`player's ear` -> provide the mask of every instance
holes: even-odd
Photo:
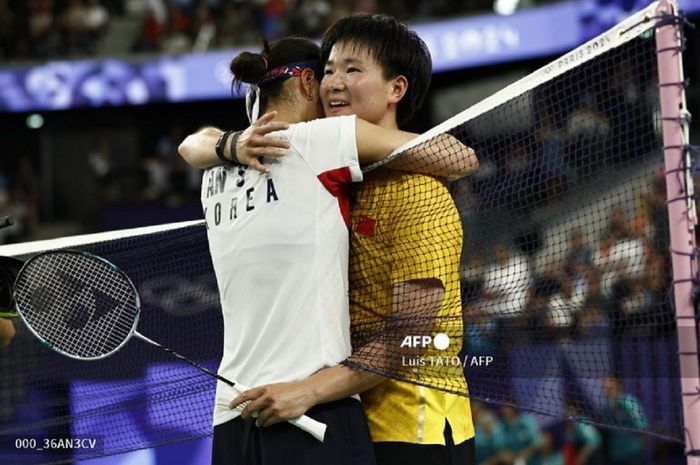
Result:
[[[305,68],[302,72],[300,79],[301,91],[304,96],[313,95],[315,86],[314,85],[316,80],[315,76],[314,71],[309,68]]]
[[[406,93],[409,85],[408,80],[404,75],[399,75],[389,80],[388,84],[389,86],[389,103],[397,103],[402,100]]]

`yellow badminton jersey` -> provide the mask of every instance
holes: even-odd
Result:
[[[392,286],[411,280],[436,279],[441,281],[445,290],[437,321],[449,321],[453,331],[456,320],[461,335],[461,308],[458,271],[462,244],[462,229],[459,214],[446,187],[433,177],[386,170],[378,170],[369,174],[357,189],[352,210],[351,256],[350,263],[350,307],[353,327],[359,328],[391,316]],[[388,379],[360,395],[373,441],[378,442],[392,441],[422,444],[444,444],[444,423],[449,420],[455,445],[475,436],[468,398],[409,383]],[[452,389],[468,392],[461,367],[457,366],[449,375]],[[456,356],[462,344],[454,344],[439,353],[443,356]],[[429,386],[436,379],[434,374],[422,378]],[[434,348],[430,348],[424,356],[434,355]],[[435,328],[436,333],[441,331],[439,322]]]

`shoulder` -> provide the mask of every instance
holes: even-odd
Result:
[[[451,200],[451,196],[447,188],[443,182],[436,178],[428,175],[407,172],[386,168],[381,168],[365,173],[365,181],[363,185],[381,189],[397,194],[418,196],[422,196],[447,200]]]
[[[340,116],[324,118],[320,118],[303,122],[291,124],[289,128],[283,133],[294,134],[292,133],[312,131],[338,129],[343,129],[351,126],[354,128],[356,117],[355,115],[346,115],[344,116]]]

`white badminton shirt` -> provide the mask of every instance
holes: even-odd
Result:
[[[208,232],[209,246],[219,289],[224,325],[224,349],[219,374],[250,388],[270,383],[300,380],[325,367],[336,365],[351,354],[348,297],[348,265],[349,183],[362,180],[356,145],[354,116],[343,116],[296,124],[277,134],[287,138],[292,145],[286,156],[277,160],[265,159],[271,174],[265,174],[249,168],[215,167],[204,171],[201,195]],[[239,415],[227,407],[238,391],[218,381],[213,425],[219,425]]]

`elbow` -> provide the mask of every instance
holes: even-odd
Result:
[[[182,141],[178,147],[178,152],[185,162],[192,165],[193,149],[191,139],[192,136],[188,136]]]
[[[462,177],[470,174],[476,171],[479,167],[479,161],[474,150],[472,148],[466,147],[464,150],[464,156],[460,158],[459,177]]]
[[[472,148],[468,148],[468,158],[467,156],[468,162],[467,174],[469,174],[475,172],[479,167],[479,161],[477,156],[475,152]]]

